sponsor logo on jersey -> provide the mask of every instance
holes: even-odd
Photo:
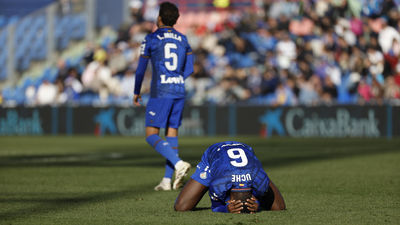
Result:
[[[166,75],[160,75],[161,80],[161,84],[184,84],[184,80],[182,76],[180,75],[177,77],[166,77]]]
[[[157,114],[155,112],[151,111],[148,113],[152,116],[155,116]]]
[[[238,175],[232,174],[232,182],[244,182],[251,181],[252,179],[250,174],[249,173],[247,174],[242,174]]]

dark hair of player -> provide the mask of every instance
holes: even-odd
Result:
[[[167,26],[173,26],[177,21],[179,17],[179,11],[176,5],[172,3],[168,2],[164,2],[160,4],[159,17],[160,15],[161,19],[162,23]]]
[[[249,200],[252,196],[252,192],[250,187],[249,189],[231,189],[231,193],[230,195],[232,200],[239,200],[243,203],[245,203],[248,198]],[[250,213],[250,211],[248,210],[246,205],[243,205],[243,210],[242,208],[241,213]]]

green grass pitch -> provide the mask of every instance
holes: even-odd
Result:
[[[216,138],[180,138],[180,155],[195,167],[205,149],[213,143],[226,140],[238,140],[253,146],[267,173],[281,191],[287,205],[287,210],[276,212],[263,212],[252,215],[240,215],[212,213],[210,209],[210,202],[207,194],[200,202],[196,211],[181,213],[173,211],[173,203],[179,191],[163,192],[154,192],[153,188],[163,176],[165,160],[146,144],[144,138],[116,137],[0,137],[0,224],[215,224],[378,224],[400,224],[400,139],[295,139],[283,138],[263,139],[256,137],[226,138],[222,137]]]

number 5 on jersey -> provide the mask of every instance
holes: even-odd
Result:
[[[166,68],[170,71],[174,71],[177,69],[178,63],[178,55],[174,52],[170,50],[175,49],[177,49],[177,45],[174,43],[167,43],[164,47],[164,56],[166,60],[168,59],[172,59],[172,63],[169,61],[165,61],[165,64]]]

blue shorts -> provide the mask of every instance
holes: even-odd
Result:
[[[165,128],[169,127],[178,129],[181,124],[182,119],[185,100],[184,98],[177,99],[163,98],[150,98],[147,104],[146,109],[146,127],[150,127]]]

